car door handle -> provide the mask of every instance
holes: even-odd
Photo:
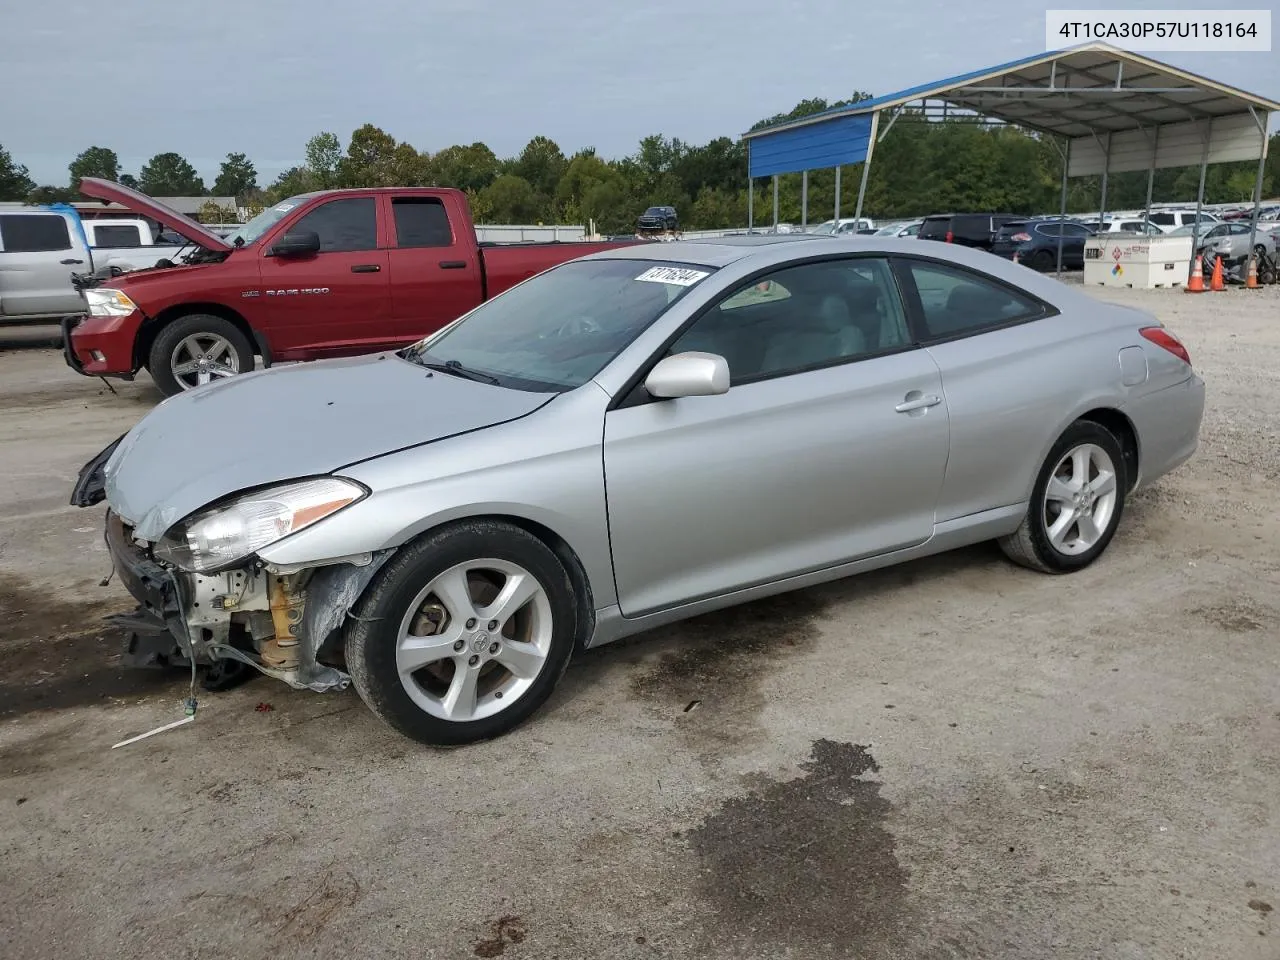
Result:
[[[380,265],[376,264],[360,264],[356,265],[352,265],[350,269],[352,273],[375,273],[380,272]]]
[[[65,265],[76,265],[83,264],[84,261],[81,259],[70,258],[68,259],[64,259],[60,261],[60,264]]]
[[[442,269],[465,269],[468,263],[464,260],[447,260],[445,261],[439,261],[438,266]]]
[[[941,397],[934,395],[925,395],[910,400],[906,400],[895,407],[896,412],[905,413],[938,405],[942,402]]]

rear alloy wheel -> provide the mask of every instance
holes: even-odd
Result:
[[[375,714],[404,735],[429,745],[452,746],[492,738],[510,730],[532,714],[550,695],[568,663],[574,645],[577,618],[572,583],[554,552],[527,531],[504,523],[477,520],[445,528],[400,551],[376,577],[349,625],[346,640],[346,663],[356,689]]]
[[[1127,486],[1122,449],[1112,433],[1092,421],[1078,421],[1071,425],[1053,446],[1037,478],[1028,512],[1017,532],[998,541],[1006,556],[1023,566],[1049,573],[1071,572],[1089,565],[1106,549],[1120,522]]]
[[[193,314],[169,323],[159,333],[152,345],[147,366],[154,380],[165,395],[169,396],[254,369],[255,361],[253,349],[247,337],[231,322],[217,316]]]
[[[1047,272],[1055,268],[1057,262],[1055,254],[1045,250],[1038,250],[1032,257],[1028,265],[1040,272]]]

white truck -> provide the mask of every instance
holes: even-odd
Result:
[[[0,203],[0,324],[53,322],[84,309],[84,301],[72,281],[72,274],[111,276],[178,260],[184,244],[163,242],[166,236],[157,237],[147,221],[139,219],[82,219],[73,207],[59,204],[36,206]]]

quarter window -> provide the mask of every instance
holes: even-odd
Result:
[[[142,246],[139,226],[127,225],[105,225],[93,227],[95,246],[99,248],[124,248]]]
[[[325,203],[305,215],[300,221],[290,228],[289,232],[315,231],[320,240],[321,252],[336,252],[372,250],[377,248],[377,224],[375,200],[372,196],[332,200]]]
[[[670,354],[696,350],[721,355],[728,361],[732,383],[739,384],[786,375],[899,350],[912,344],[900,298],[888,263],[882,259],[860,258],[807,264],[780,270],[742,287],[699,318],[670,348]]]
[[[0,248],[7,252],[45,252],[67,250],[72,248],[67,222],[62,216],[55,214],[11,214],[0,216]]]
[[[930,338],[943,338],[975,333],[1039,315],[1044,311],[1040,304],[1001,285],[987,281],[967,272],[932,263],[909,261],[908,265],[918,293],[924,322]]]

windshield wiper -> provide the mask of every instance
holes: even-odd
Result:
[[[429,370],[450,374],[467,379],[492,385],[499,385],[499,379],[489,374],[479,371],[464,367],[461,362],[455,359],[448,360],[443,362],[428,360],[425,354],[416,354],[416,361]]]

